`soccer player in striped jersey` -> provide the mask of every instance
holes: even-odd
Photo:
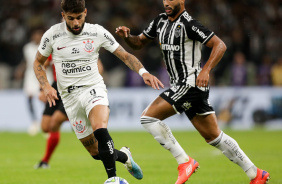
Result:
[[[123,38],[128,45],[134,49],[140,49],[147,43],[157,37],[159,42],[164,61],[170,78],[171,87],[162,93],[144,110],[141,119],[141,123],[146,130],[166,149],[170,151],[178,163],[178,168],[179,172],[176,184],[184,184],[199,166],[198,162],[187,155],[174,137],[169,127],[162,121],[170,116],[184,112],[189,119],[205,140],[209,144],[221,150],[225,156],[233,162],[239,165],[245,172],[251,181],[251,184],[265,184],[269,178],[269,173],[257,168],[240,148],[237,142],[232,138],[224,133],[218,126],[216,117],[213,109],[208,100],[209,96],[209,73],[217,64],[220,61],[226,50],[224,42],[211,31],[196,20],[185,10],[185,0],[163,0],[163,4],[166,12],[158,15],[140,35],[134,36],[130,34],[130,29],[124,26],[116,27],[116,34]],[[212,49],[210,56],[205,65],[201,69],[201,49],[203,44]]]

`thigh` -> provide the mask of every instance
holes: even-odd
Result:
[[[175,114],[176,114],[176,112],[175,110],[170,103],[169,103],[160,96],[159,96],[146,108],[142,114],[142,116],[146,116],[153,117],[158,119],[163,120]]]
[[[209,142],[213,140],[218,137],[221,131],[218,126],[216,116],[213,112],[212,114],[206,115],[197,115],[192,118],[191,121],[194,126],[206,141]]]

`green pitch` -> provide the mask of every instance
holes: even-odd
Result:
[[[62,133],[60,143],[56,150],[50,162],[51,168],[46,170],[36,170],[32,168],[40,159],[43,155],[45,147],[45,139],[42,133],[32,138],[25,133],[0,133],[0,184],[103,184],[107,177],[101,162],[93,160],[81,144],[73,133]],[[174,184],[177,177],[177,163],[168,151],[164,150],[147,132],[112,132],[111,134],[114,140],[116,149],[120,149],[123,145],[130,147],[135,160],[143,170],[144,178],[140,181],[133,178],[126,170],[121,163],[117,163],[117,175],[124,178],[131,184]],[[197,132],[191,131],[186,132],[174,132],[175,136],[188,154],[199,162],[200,168],[197,173],[192,175],[191,179],[186,183],[201,184],[245,184],[249,183],[247,177],[239,167],[231,162],[216,149],[206,143]],[[270,172],[271,177],[270,184],[282,184],[282,171],[281,167],[282,161],[282,131],[267,131],[257,130],[255,131],[226,131],[226,133],[233,137],[250,158],[257,166]]]

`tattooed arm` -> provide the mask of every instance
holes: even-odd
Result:
[[[120,59],[132,70],[141,75],[146,85],[150,86],[155,89],[159,89],[159,84],[163,89],[164,87],[164,85],[154,76],[147,72],[140,72],[141,70],[146,71],[141,63],[136,57],[124,50],[125,49],[121,46],[120,46],[112,53],[115,55]]]
[[[48,102],[50,106],[51,108],[51,106],[56,104],[55,101],[56,100],[58,99],[57,95],[57,91],[53,88],[51,86],[47,79],[46,72],[43,66],[48,57],[44,57],[43,54],[42,56],[38,50],[36,56],[33,66],[33,67],[35,74],[40,84],[40,85],[43,90]]]
[[[118,26],[120,27],[116,28],[116,34],[122,38],[124,38],[125,42],[133,49],[137,50],[140,49],[151,40],[149,39],[142,33],[140,35],[136,36],[130,34],[130,29],[124,26]]]

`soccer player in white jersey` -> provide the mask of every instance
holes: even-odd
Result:
[[[125,42],[134,49],[140,49],[147,43],[157,37],[159,41],[164,60],[170,77],[171,88],[165,91],[148,106],[143,113],[141,119],[141,123],[146,130],[166,149],[170,151],[178,163],[178,168],[179,172],[176,184],[184,184],[199,166],[198,162],[187,155],[172,134],[170,129],[162,120],[178,113],[184,112],[194,126],[208,143],[222,151],[225,156],[233,162],[237,164],[244,170],[251,181],[250,184],[263,184],[267,182],[269,178],[269,173],[256,167],[247,156],[240,148],[237,142],[219,129],[214,111],[208,101],[209,95],[209,74],[212,68],[214,68],[221,59],[226,49],[225,43],[212,32],[190,16],[185,9],[185,0],[163,0],[165,12],[156,17],[144,31],[138,36],[134,36],[130,34],[130,29],[124,26],[116,27],[116,32],[120,37],[124,38]],[[212,49],[209,59],[201,70],[200,64],[202,43]]]
[[[130,152],[128,148],[122,147],[120,151],[115,149],[113,141],[107,129],[109,114],[109,104],[107,96],[107,91],[102,77],[98,71],[97,62],[99,54],[99,49],[102,47],[111,52],[123,61],[128,67],[141,75],[145,83],[155,89],[159,89],[159,86],[163,87],[163,84],[154,76],[147,72],[137,58],[126,51],[119,45],[111,34],[100,25],[85,23],[85,19],[87,12],[84,0],[62,0],[61,5],[63,11],[62,15],[65,21],[55,25],[45,32],[42,38],[34,63],[34,71],[39,82],[46,96],[50,106],[55,105],[55,100],[58,99],[56,90],[50,86],[43,68],[43,64],[51,53],[55,65],[57,80],[57,86],[70,122],[78,138],[93,158],[103,162],[108,178],[116,176],[116,171],[115,160],[124,163],[130,173],[137,179],[142,179],[143,175],[141,169],[133,160]]]

